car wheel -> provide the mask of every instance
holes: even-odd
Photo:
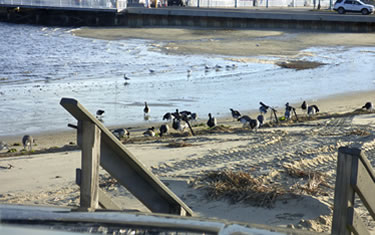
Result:
[[[362,15],[366,15],[369,14],[369,11],[365,8],[361,10]]]
[[[341,7],[338,9],[338,13],[340,14],[344,14],[345,13],[345,9]]]

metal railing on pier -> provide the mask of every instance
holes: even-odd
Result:
[[[232,7],[238,8],[249,7],[310,7],[317,8],[319,4],[321,8],[326,8],[330,6],[330,0],[272,0],[186,0],[186,5],[192,7],[205,7],[209,8]]]
[[[96,9],[121,10],[126,8],[127,4],[127,0],[0,0],[0,5],[5,5],[19,7],[24,7],[47,8],[58,8],[87,9]]]

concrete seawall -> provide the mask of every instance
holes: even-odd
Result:
[[[225,9],[181,8],[160,8],[156,9],[144,8],[129,8],[122,12],[82,11],[72,11],[56,9],[29,9],[25,8],[17,9],[4,7],[0,9],[0,20],[7,22],[49,25],[68,26],[117,26],[140,27],[150,26],[157,27],[188,27],[221,28],[258,29],[291,29],[335,32],[375,32],[375,15],[341,15],[328,12],[322,13],[310,11],[296,11],[280,10],[276,11],[268,10]]]

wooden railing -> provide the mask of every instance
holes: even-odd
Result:
[[[373,219],[375,220],[375,173],[370,163],[364,153],[360,149],[356,148],[340,147],[338,153],[338,159],[336,181],[334,199],[334,207],[332,227],[332,234],[339,235],[348,235],[352,233],[362,235],[370,234],[366,226],[362,221],[355,207],[355,197],[357,194],[369,212]]]
[[[64,98],[59,102],[68,112],[78,120],[77,131],[77,142],[82,151],[82,169],[77,169],[77,181],[80,186],[80,210],[87,211],[95,211],[99,205],[107,209],[119,209],[119,207],[108,197],[104,191],[99,188],[99,164],[113,177],[130,192],[152,212],[192,216],[192,210],[166,186],[134,156],[130,153],[118,139],[99,121],[80,104],[76,99]]]

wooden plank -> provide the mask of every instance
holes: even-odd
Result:
[[[99,204],[102,208],[110,210],[121,210],[121,207],[116,204],[103,190],[99,188],[98,190],[99,198]]]
[[[366,226],[362,221],[360,217],[356,211],[353,207],[349,207],[348,210],[348,225],[351,231],[352,232],[356,235],[370,235],[370,234]]]
[[[99,204],[102,208],[112,210],[121,210],[121,207],[119,206],[114,202],[112,200],[99,186],[98,190],[99,198]],[[76,184],[80,186],[81,184],[81,178],[82,172],[80,168],[77,168],[76,171]]]
[[[334,199],[334,206],[332,226],[332,234],[337,235],[350,235],[351,233],[348,229],[347,225],[348,219],[347,207],[353,206],[355,193],[350,183],[351,179],[351,174],[353,161],[353,157],[359,154],[358,150],[354,150],[346,147],[340,147],[338,151],[338,160],[337,167],[335,188]]]
[[[370,176],[375,183],[375,171],[365,154],[362,152],[361,151],[360,160],[361,160],[363,164],[366,168]]]
[[[80,210],[84,210],[93,211],[98,208],[99,196],[98,197],[99,181],[99,174],[100,152],[101,132],[99,128],[91,122],[87,121],[82,121],[82,151],[81,174],[80,197]]]
[[[104,145],[102,148],[101,166],[106,170],[124,186],[140,201],[153,212],[175,214],[181,215],[181,210],[183,207],[184,203],[160,181],[158,180],[152,175],[142,171],[144,167],[130,162],[117,152],[115,152],[120,150],[112,146]],[[192,215],[192,212],[189,208],[187,215]]]
[[[90,121],[96,125],[102,132],[101,147],[101,157],[100,162],[104,169],[110,173],[115,178],[124,186],[140,201],[153,212],[164,213],[170,213],[180,215],[184,213],[189,216],[194,212],[180,199],[134,156],[130,153],[118,139],[100,122],[80,104],[77,100],[68,98],[62,98],[60,104],[79,121]]]
[[[362,201],[374,220],[375,220],[375,183],[368,171],[368,170],[362,161],[358,161],[358,168],[357,173],[352,179],[352,185]]]

